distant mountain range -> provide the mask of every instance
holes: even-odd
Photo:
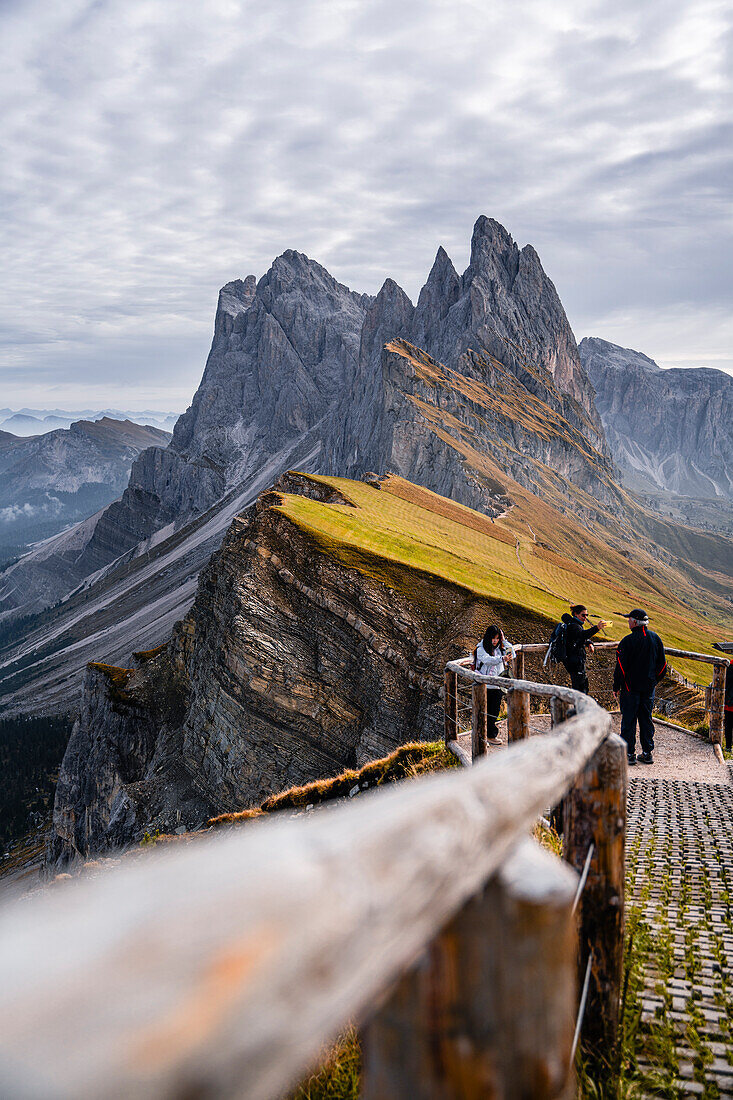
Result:
[[[645,355],[598,338],[585,338],[579,345],[581,359],[596,393],[596,403],[614,459],[620,468],[626,485],[638,491],[667,491],[684,497],[733,499],[733,377],[724,372],[709,368],[662,369]]]
[[[178,417],[176,413],[153,410],[145,410],[141,412],[124,411],[112,409],[99,410],[89,409],[77,410],[24,408],[19,410],[0,409],[0,433],[7,432],[17,436],[26,437],[44,434],[59,428],[70,428],[73,422],[81,420],[96,421],[105,418],[122,421],[128,420],[138,424],[156,427],[166,431],[171,431]]]
[[[0,562],[22,554],[30,543],[48,539],[69,526],[87,518],[106,506],[120,494],[127,483],[132,463],[142,450],[152,445],[166,445],[171,435],[157,428],[104,417],[95,421],[77,421],[68,428],[57,429],[42,435],[22,438],[0,430]]]
[[[288,249],[263,276],[229,282],[220,293],[210,354],[191,407],[177,421],[170,444],[149,446],[135,461],[122,497],[84,522],[55,537],[0,574],[0,630],[22,615],[24,630],[0,654],[2,704],[12,709],[59,709],[75,704],[84,663],[95,658],[112,663],[160,643],[191,605],[200,572],[235,517],[290,468],[349,477],[393,473],[497,519],[527,494],[551,511],[565,552],[581,556],[587,530],[624,559],[639,558],[650,575],[671,569],[666,581],[697,609],[702,590],[714,610],[720,604],[720,576],[731,563],[731,542],[676,526],[641,506],[620,482],[596,403],[595,394],[556,290],[531,245],[520,249],[499,222],[481,217],[474,228],[469,266],[460,276],[441,247],[416,304],[389,278],[376,297],[350,291],[311,258]],[[689,592],[680,578],[695,560],[695,574]]]

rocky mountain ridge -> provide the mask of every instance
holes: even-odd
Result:
[[[128,421],[120,422],[106,417],[96,421],[77,421],[67,429],[60,429],[29,438],[15,437],[9,434],[0,440],[0,556],[4,547],[13,545],[23,549],[26,543],[52,536],[65,527],[85,519],[114,500],[127,484],[133,462],[142,451],[154,445],[166,445],[170,438],[169,434],[156,428],[144,427]]]
[[[636,490],[663,490],[687,497],[733,499],[733,378],[724,372],[708,368],[662,369],[645,355],[598,338],[584,338],[579,346],[582,361],[595,390],[597,407],[601,416],[611,450],[628,486]]]
[[[42,566],[32,557],[18,564],[12,584],[0,588],[0,616],[27,614],[65,597],[75,587],[166,529],[179,530],[233,491],[241,489],[272,456],[311,442],[321,450],[315,466],[346,475],[399,468],[396,453],[375,425],[395,393],[388,383],[390,366],[383,363],[384,343],[402,336],[436,359],[481,382],[495,362],[530,394],[572,426],[571,450],[577,437],[599,452],[588,466],[554,453],[552,438],[537,450],[571,476],[582,470],[583,483],[594,484],[597,466],[604,484],[612,473],[601,426],[571,330],[556,291],[530,245],[520,251],[506,230],[492,219],[479,218],[474,229],[470,265],[460,279],[444,250],[440,249],[416,307],[389,278],[376,299],[350,291],[313,260],[295,251],[284,252],[258,282],[253,276],[227,284],[220,293],[211,348],[203,378],[189,410],[177,422],[169,447],[144,450],[134,465],[123,496],[72,537],[45,549]],[[416,458],[407,474],[435,488],[445,488],[443,481],[431,483],[430,461]],[[522,450],[504,448],[501,454],[512,476],[522,478]],[[465,479],[453,478],[452,492],[480,507],[479,496]],[[512,413],[494,404],[493,423]],[[532,452],[532,433],[524,432],[521,443]],[[368,449],[360,442],[366,431],[371,439]],[[520,437],[507,423],[503,434]]]
[[[86,660],[121,661],[132,649],[147,649],[163,640],[193,600],[197,573],[221,540],[233,517],[288,468],[361,477],[369,471],[397,473],[495,517],[515,507],[520,488],[598,530],[609,543],[635,555],[642,540],[657,543],[657,556],[695,558],[701,590],[719,584],[708,571],[718,569],[727,547],[653,519],[617,483],[590,387],[558,295],[529,245],[520,251],[502,226],[480,217],[473,234],[470,265],[460,277],[441,248],[416,305],[388,278],[376,299],[354,293],[301,253],[287,251],[258,282],[253,276],[227,284],[220,293],[211,351],[200,387],[167,448],[153,447],[139,455],[122,499],[15,565],[0,613],[8,620],[61,599],[60,606],[29,618],[20,637],[4,646],[0,621],[0,704],[10,709],[74,706]]]

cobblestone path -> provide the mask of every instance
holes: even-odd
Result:
[[[636,777],[630,779],[627,855],[627,920],[634,939],[631,955],[639,963],[630,981],[629,997],[637,1000],[637,1015],[631,1025],[638,1028],[636,1050],[644,1091],[647,1096],[701,1096],[708,1100],[733,1096],[733,788],[721,766],[721,782],[706,783]]]

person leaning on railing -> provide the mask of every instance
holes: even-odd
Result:
[[[486,630],[482,640],[478,643],[473,656],[473,669],[483,675],[502,676],[507,670],[507,662],[514,659],[514,647],[508,642],[499,626],[492,624]],[[502,690],[488,688],[487,693],[487,740],[489,744],[497,745],[502,743],[497,724],[503,695]]]

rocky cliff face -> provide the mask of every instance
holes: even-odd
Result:
[[[462,650],[460,635],[477,602],[472,595],[436,581],[426,586],[417,573],[407,591],[387,584],[364,569],[347,567],[278,511],[279,493],[265,493],[254,508],[234,521],[222,545],[203,572],[195,604],[165,647],[137,656],[130,671],[92,664],[87,671],[80,717],[66,752],[56,798],[54,858],[60,862],[139,839],[145,829],[196,825],[212,814],[243,808],[284,787],[334,773],[383,754],[410,739],[439,736],[442,718],[439,701],[444,659]],[[345,498],[295,474],[276,487],[343,504]]]
[[[707,368],[662,370],[649,357],[596,338],[585,338],[580,345],[581,358],[597,394],[597,404],[614,457],[630,487],[641,490],[660,489],[691,497],[720,497],[733,500],[733,378],[723,372]]]
[[[500,622],[513,642],[543,639],[577,592],[602,615],[632,600],[649,607],[661,632],[709,646],[716,627],[704,625],[701,608],[721,625],[732,620],[719,579],[728,565],[721,561],[710,592],[701,598],[702,569],[697,570],[694,584],[635,531],[636,558],[629,561],[626,545],[604,525],[581,524],[504,477],[489,486],[512,497],[512,504],[501,517],[490,517],[396,477],[366,476],[363,482],[290,472],[246,511],[235,516],[222,545],[201,574],[194,605],[161,648],[136,653],[131,669],[93,663],[87,670],[80,715],[63,762],[56,798],[54,859],[60,861],[134,841],[147,830],[189,828],[215,814],[241,810],[275,792],[364,763],[411,739],[441,735],[440,689],[445,661],[468,651],[489,622]],[[537,661],[529,678],[545,678]],[[438,370],[425,358],[419,369]]]

